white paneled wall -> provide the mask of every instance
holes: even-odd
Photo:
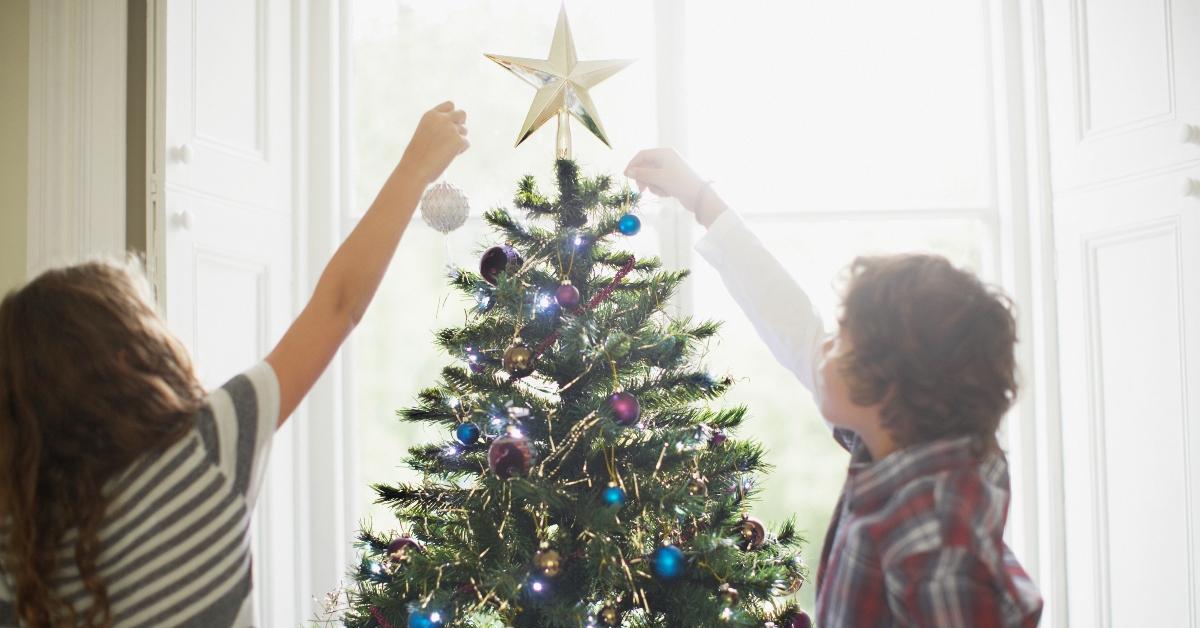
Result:
[[[1188,181],[1200,178],[1200,146],[1191,130],[1200,120],[1200,0],[1043,0],[1044,26],[1061,360],[1061,426],[1065,543],[1066,600],[1060,600],[1072,626],[1200,626],[1200,423],[1200,203]]]
[[[35,0],[30,2],[28,193],[27,219],[27,265],[30,276],[52,266],[77,262],[95,255],[123,255],[125,246],[126,39],[127,0]]]

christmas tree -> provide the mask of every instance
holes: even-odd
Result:
[[[584,177],[571,159],[570,117],[609,144],[588,90],[630,62],[577,60],[565,11],[561,11],[548,60],[487,55],[539,90],[517,140],[518,145],[550,119],[558,118],[557,197],[547,197],[529,175],[520,182],[514,203],[524,217],[497,208],[485,214],[499,241],[483,253],[478,271],[453,271],[450,284],[473,302],[464,326],[438,331],[436,341],[457,363],[442,370],[440,382],[422,392],[417,406],[399,412],[402,420],[442,426],[447,440],[410,449],[406,464],[423,475],[421,483],[375,486],[379,502],[393,507],[403,531],[385,534],[364,530],[359,539],[363,554],[344,619],[346,626],[432,628],[451,626],[577,627],[584,626],[808,626],[808,617],[786,601],[808,577],[798,552],[802,541],[790,521],[772,534],[747,511],[754,475],[765,470],[761,445],[729,438],[746,417],[746,408],[710,409],[732,382],[712,377],[696,358],[719,325],[669,317],[664,307],[688,274],[620,250],[620,240],[638,235],[637,194],[615,187],[609,176]],[[461,224],[466,208],[432,221],[439,229]],[[447,188],[439,188],[436,205],[447,203]]]
[[[731,380],[714,378],[694,360],[719,325],[670,317],[663,308],[688,273],[663,269],[657,259],[639,259],[618,249],[621,238],[637,236],[636,193],[615,189],[609,177],[583,177],[573,160],[556,161],[558,197],[544,196],[531,176],[521,180],[515,202],[524,217],[496,208],[485,215],[503,243],[483,253],[479,271],[453,271],[450,284],[473,301],[465,326],[437,332],[437,343],[459,362],[442,370],[440,382],[422,392],[417,406],[399,412],[402,420],[440,424],[448,440],[412,448],[406,463],[425,477],[419,484],[376,485],[379,501],[395,508],[403,533],[361,532],[363,555],[345,624],[352,626],[760,626],[804,621],[797,609],[777,600],[798,590],[808,574],[798,555],[801,540],[789,521],[772,535],[747,511],[753,475],[764,470],[762,446],[729,437],[746,418],[746,408],[710,409],[707,405],[726,391]]]

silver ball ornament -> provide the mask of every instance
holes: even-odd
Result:
[[[421,202],[421,217],[429,226],[442,233],[447,234],[463,225],[469,215],[469,201],[465,194],[460,190],[452,185],[443,182],[432,186],[426,190]]]

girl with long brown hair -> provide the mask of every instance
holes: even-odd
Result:
[[[250,569],[248,524],[271,436],[302,400],[362,316],[376,290],[423,192],[467,146],[464,114],[447,101],[424,115],[399,163],[364,216],[328,264],[307,306],[264,361],[207,395],[201,388],[186,352],[156,313],[141,274],[128,264],[93,262],[46,272],[0,302],[0,626],[249,626]]]

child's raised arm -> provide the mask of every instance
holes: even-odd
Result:
[[[278,425],[282,425],[314,384],[363,315],[384,275],[396,248],[426,187],[439,177],[453,159],[468,148],[465,112],[455,109],[453,103],[445,102],[424,114],[403,156],[368,210],[328,263],[307,305],[266,359],[275,372],[280,388],[280,408]]]
[[[778,361],[794,373],[806,388],[818,395],[816,375],[825,336],[823,324],[808,296],[783,266],[742,222],[740,218],[674,149],[659,148],[642,151],[633,158],[625,172],[642,189],[648,189],[657,195],[675,198],[710,231],[697,246],[702,255],[718,270],[727,288],[751,321]]]

